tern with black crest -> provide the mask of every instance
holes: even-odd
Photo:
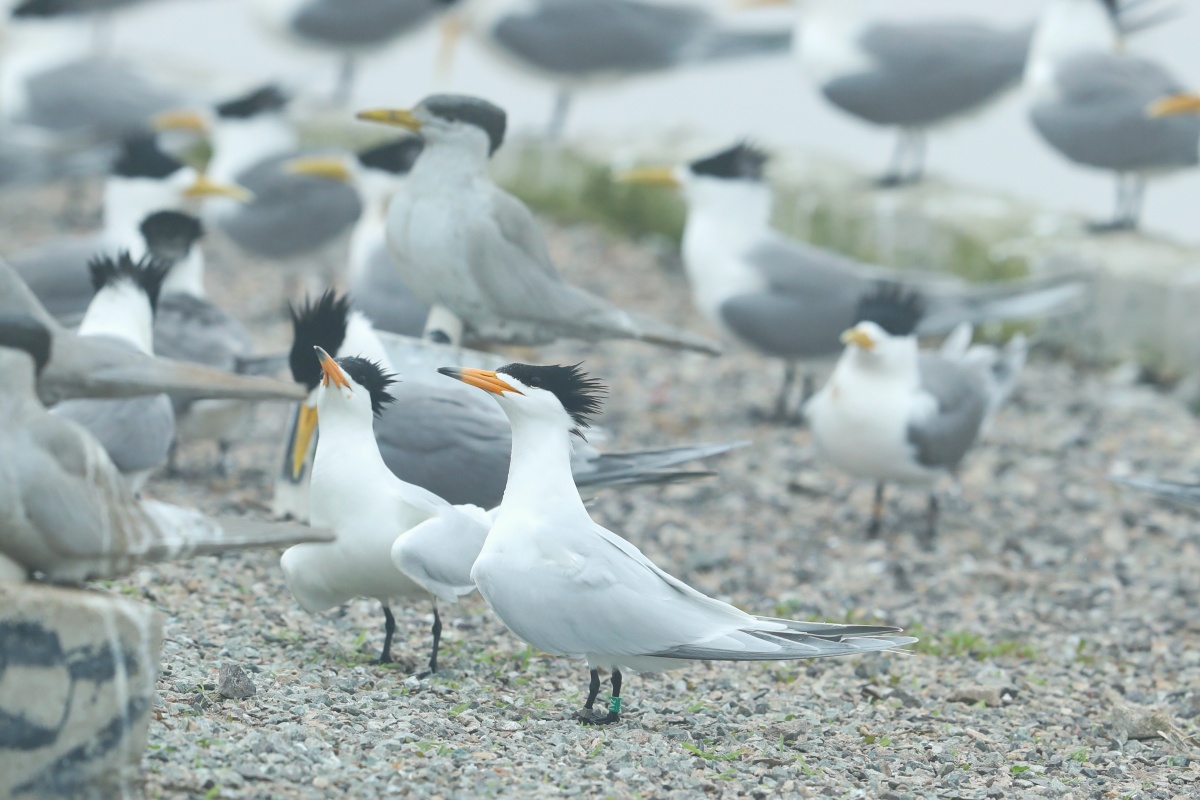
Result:
[[[505,495],[470,575],[489,606],[515,635],[544,652],[586,660],[590,674],[589,693],[578,719],[585,724],[610,724],[621,720],[623,670],[664,671],[698,660],[771,661],[840,656],[897,648],[917,641],[894,627],[816,623],[755,616],[699,592],[659,568],[630,543],[591,520],[571,477],[570,458],[573,437],[580,436],[600,407],[604,388],[577,366],[538,366],[511,364],[494,371],[446,368],[440,372],[491,394],[510,421],[513,438],[512,458]],[[594,713],[602,668],[611,670],[612,692],[607,714]]]

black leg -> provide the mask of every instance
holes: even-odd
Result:
[[[594,715],[592,708],[600,686],[598,671],[592,669],[588,701],[579,716],[580,721],[586,724],[607,725],[620,721],[622,676],[619,670],[614,668],[611,676],[612,692],[610,700],[608,713],[602,717]]]
[[[794,362],[788,362],[785,367],[784,380],[777,398],[774,415],[775,421],[785,421],[789,418],[790,412],[790,400],[795,380],[796,370],[796,366]]]
[[[867,529],[867,539],[878,539],[882,530],[882,519],[884,510],[885,490],[885,484],[882,482],[878,482],[875,487],[874,500],[873,499],[871,520]]]
[[[887,171],[876,181],[876,185],[881,188],[890,188],[902,185],[904,178],[903,170],[908,148],[909,136],[907,130],[900,130],[897,134],[897,138]]]
[[[924,130],[912,130],[909,135],[912,146],[912,163],[909,171],[903,182],[907,185],[913,185],[923,180],[925,166],[926,144],[926,138]]]
[[[339,67],[337,79],[331,101],[335,107],[347,106],[352,97],[356,68],[355,56],[346,53],[342,58]]]
[[[232,446],[230,442],[224,441],[217,442],[218,452],[218,458],[216,468],[218,476],[223,477],[227,477],[230,473],[230,460],[229,455]]]
[[[382,606],[385,618],[385,640],[379,663],[384,664],[393,662],[390,649],[396,626],[394,617],[388,605],[384,604]]]
[[[1145,178],[1140,174],[1134,174],[1129,177],[1130,184],[1127,190],[1124,220],[1128,230],[1136,230],[1139,226],[1145,188]]]
[[[1131,221],[1136,217],[1133,211],[1135,188],[1138,177],[1122,173],[1117,175],[1116,184],[1116,199],[1113,217],[1107,222],[1092,223],[1088,225],[1088,230],[1093,233],[1109,233],[1129,230],[1136,225]],[[1140,206],[1140,198],[1136,202]]]
[[[433,641],[432,652],[429,664],[430,672],[435,674],[438,668],[437,663],[438,652],[442,629],[438,607],[435,601],[434,608],[434,620],[432,628]]]
[[[585,703],[583,709],[576,715],[580,722],[587,724],[591,724],[595,721],[593,710],[595,701],[600,689],[600,682],[599,671],[593,668],[590,672],[589,692]]]
[[[560,88],[556,94],[551,118],[547,128],[547,139],[554,141],[560,140],[563,135],[572,99],[569,90]]]
[[[932,551],[934,548],[937,535],[937,526],[939,514],[939,505],[936,493],[930,492],[929,496],[927,522],[928,523],[926,533],[922,543],[924,549]]]

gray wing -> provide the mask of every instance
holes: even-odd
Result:
[[[156,468],[166,463],[175,432],[173,407],[167,394],[123,399],[90,399],[68,400],[54,407],[50,413],[61,418],[71,420],[85,429],[102,445],[112,461],[121,472],[127,474]]]
[[[841,350],[840,334],[854,324],[860,296],[873,286],[858,263],[832,252],[775,236],[765,238],[745,255],[746,261],[763,276],[766,286],[763,291],[733,296],[720,306],[719,313],[724,324],[739,337],[769,355],[790,359],[815,357],[837,353]]]
[[[708,24],[708,16],[697,9],[679,5],[653,4],[620,0],[537,0],[523,12],[501,16],[491,32],[496,42],[519,58],[540,69],[577,76],[598,72],[646,71],[669,68],[681,59],[682,52],[698,31]]]
[[[62,132],[82,132],[112,137],[146,129],[152,116],[163,111],[186,106],[189,97],[155,85],[146,74],[125,63],[102,59],[84,59],[36,74],[27,80],[28,122],[52,130]]]
[[[9,261],[17,273],[50,313],[57,318],[65,320],[77,319],[83,315],[94,294],[87,267],[88,261],[107,248],[103,235],[93,235],[49,242],[17,254]]]
[[[1031,118],[1037,130],[1050,144],[1071,160],[1098,168],[1120,171],[1134,171],[1195,166],[1200,158],[1200,117],[1188,115],[1151,118],[1146,115],[1147,106],[1162,97],[1184,91],[1184,87],[1156,63],[1136,57],[1103,53],[1088,53],[1065,59],[1056,67],[1057,96],[1052,100],[1039,101],[1031,108]]]
[[[298,10],[292,20],[293,31],[302,37],[328,45],[347,47],[384,44],[399,35],[417,27],[434,16],[438,10],[438,4],[432,0],[310,0]]]
[[[393,473],[402,480],[426,489],[453,504],[473,504],[483,508],[492,508],[499,504],[506,483],[511,446],[511,435],[507,420],[497,405],[480,392],[478,399],[455,388],[441,389],[425,384],[400,382],[392,387],[396,402],[388,407],[375,425],[376,438],[385,462]]]
[[[258,256],[274,259],[284,259],[302,255],[330,242],[350,228],[361,214],[361,202],[356,189],[344,183],[317,177],[291,174],[283,170],[283,164],[305,153],[291,153],[266,159],[237,176],[237,182],[254,193],[255,199],[221,221],[221,229],[241,247]]]
[[[970,111],[1016,85],[1021,79],[1033,29],[999,30],[969,21],[919,24],[876,23],[864,30],[857,43],[871,58],[876,68],[835,78],[820,87],[829,100],[845,110],[878,125],[924,126]]]
[[[921,389],[931,395],[937,402],[937,411],[927,419],[909,424],[907,433],[909,442],[915,447],[918,462],[927,467],[954,469],[975,441],[988,410],[988,394],[986,388],[970,370],[932,353],[922,353],[919,362]]]
[[[363,312],[372,322],[375,328],[399,334],[418,337],[423,335],[429,308],[411,293],[386,244],[377,248],[371,255],[361,274],[350,283],[349,292],[353,299],[355,308]]]
[[[109,168],[115,155],[115,143],[95,142],[79,142],[76,137],[62,137],[31,126],[0,124],[0,186],[36,184],[69,177],[87,176],[104,174]]]
[[[162,296],[158,302],[153,331],[155,355],[206,365],[235,372],[241,357],[249,355],[254,347],[248,332],[242,324],[210,301],[187,294],[175,292]]]

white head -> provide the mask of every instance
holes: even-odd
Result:
[[[506,114],[503,109],[481,98],[463,95],[440,94],[427,97],[411,110],[399,109],[383,109],[360,112],[357,116],[361,119],[405,128],[421,135],[426,145],[422,158],[417,160],[417,165],[450,158],[464,166],[482,170],[487,161],[503,143],[506,127]]]
[[[516,435],[523,429],[556,430],[582,436],[582,429],[589,427],[591,420],[600,410],[605,386],[582,371],[579,364],[568,366],[541,366],[513,363],[493,371],[465,368],[440,368],[439,372],[491,393],[508,417]]]
[[[1026,66],[1025,80],[1028,85],[1035,87],[1043,86],[1053,79],[1054,66],[1066,58],[1086,52],[1112,52],[1120,47],[1121,39],[1117,18],[1119,7],[1118,0],[1052,0],[1039,17]]]
[[[893,335],[874,322],[867,321],[859,323],[842,334],[842,341],[846,346],[841,361],[858,371],[887,377],[916,377],[918,366],[918,343],[915,335]]]
[[[148,257],[135,261],[126,251],[114,258],[105,255],[97,256],[88,264],[92,282],[96,292],[86,311],[78,331],[81,336],[102,335],[120,338],[147,354],[153,354],[153,319],[158,298],[168,267]]]

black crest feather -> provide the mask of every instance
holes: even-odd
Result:
[[[489,154],[494,154],[503,142],[506,128],[506,112],[501,108],[481,98],[465,95],[439,94],[428,97],[421,101],[421,105],[435,115],[450,121],[458,121],[474,125],[487,133],[490,143]]]
[[[759,181],[763,179],[764,169],[769,157],[765,151],[746,142],[741,142],[731,147],[709,156],[691,162],[688,167],[693,174],[726,179],[735,179]]]
[[[407,136],[358,152],[357,157],[362,166],[399,175],[408,174],[424,147],[424,142],[419,136]]]
[[[289,353],[289,365],[294,381],[312,390],[320,383],[323,374],[313,346],[319,346],[335,358],[345,338],[350,310],[350,300],[348,296],[339,296],[331,289],[322,294],[315,302],[307,300],[298,308],[288,305],[294,331],[293,344]]]
[[[155,259],[148,254],[135,262],[128,251],[121,251],[115,257],[103,254],[94,257],[87,263],[94,291],[98,292],[123,280],[128,281],[142,289],[148,297],[152,310],[156,310],[161,286],[171,266]]]
[[[396,400],[386,389],[397,381],[397,376],[384,370],[383,366],[378,362],[357,356],[347,356],[335,360],[351,379],[369,391],[373,414],[378,417],[386,405]]]
[[[880,282],[875,289],[859,300],[856,316],[856,322],[870,321],[875,323],[892,336],[907,336],[914,333],[925,312],[925,304],[918,293],[893,282]]]
[[[222,118],[230,119],[234,118],[247,119],[263,113],[278,111],[285,109],[292,97],[277,84],[268,84],[257,88],[245,94],[221,103],[216,106],[217,115]]]
[[[577,425],[575,433],[582,435],[581,429],[590,427],[591,418],[600,412],[607,389],[603,383],[583,372],[582,362],[572,365],[555,365],[539,366],[515,363],[499,368],[497,372],[507,374],[529,387],[542,389],[553,393]]]
[[[49,360],[52,344],[52,337],[48,328],[38,320],[29,314],[8,312],[0,314],[0,347],[4,347],[21,350],[28,353],[35,361],[35,370],[38,374]]]
[[[205,233],[203,223],[195,216],[180,211],[158,211],[145,218],[139,228],[149,251],[155,258],[172,265],[186,257],[190,249]]]
[[[152,134],[137,134],[123,138],[120,151],[110,170],[113,175],[130,178],[164,178],[173,174],[186,165],[159,148],[156,136]]]

